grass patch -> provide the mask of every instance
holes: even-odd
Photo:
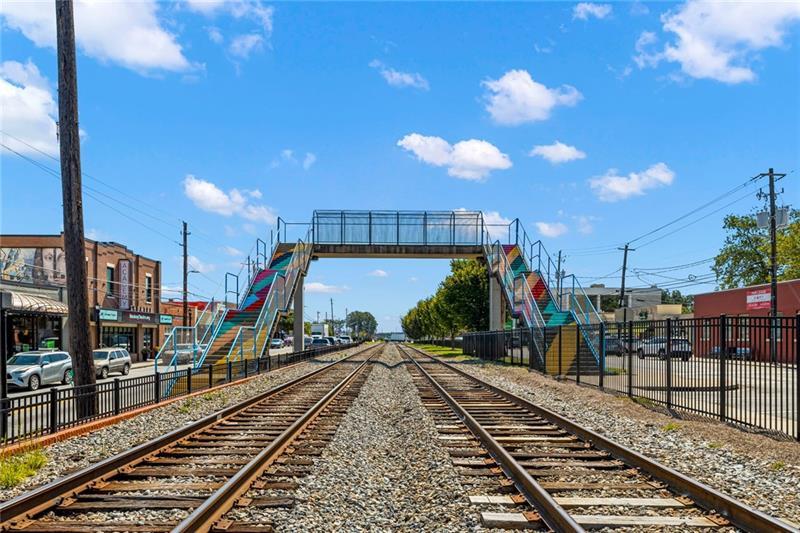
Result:
[[[0,488],[7,489],[17,486],[27,478],[32,476],[39,470],[46,465],[48,459],[42,448],[35,447],[16,454],[8,456],[0,456]]]
[[[446,357],[462,356],[464,355],[462,350],[457,348],[452,348],[439,346],[435,345],[425,344],[415,344],[414,346],[430,353],[437,356]]]
[[[215,391],[213,392],[208,392],[201,395],[200,398],[204,401],[210,402],[219,399],[224,399],[227,397],[223,391]]]
[[[620,367],[607,367],[606,370],[606,375],[623,375],[627,373],[625,369]]]
[[[180,413],[185,414],[189,413],[195,405],[195,398],[191,397],[193,398],[188,398],[181,403],[177,408]]]
[[[723,444],[718,442],[712,442],[708,444],[708,448],[713,449],[719,449],[723,447]]]
[[[677,430],[681,427],[679,423],[674,422],[670,422],[668,423],[662,427],[662,430],[666,432],[672,432]]]
[[[775,461],[769,465],[769,469],[773,471],[778,471],[783,469],[786,465],[784,461]]]
[[[633,402],[638,404],[644,407],[652,409],[656,406],[655,402],[647,398],[641,397],[634,397],[632,400]]]

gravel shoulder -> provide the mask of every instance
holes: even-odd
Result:
[[[463,360],[455,363],[458,367],[477,377],[529,400],[609,437],[685,474],[693,477],[765,512],[796,524],[800,524],[800,443],[777,441],[765,436],[749,433],[713,421],[682,420],[648,409],[624,397],[619,397],[594,389],[556,380],[519,367]]]
[[[388,345],[338,429],[335,436],[315,463],[314,472],[300,481],[301,485],[296,494],[298,502],[292,509],[275,511],[272,517],[278,531],[481,531],[478,512],[470,506],[448,453],[438,445],[434,421],[423,407],[411,378],[395,346]]]
[[[0,503],[17,495],[124,451],[153,438],[160,436],[243,400],[299,377],[333,361],[349,355],[359,348],[355,347],[341,352],[326,354],[318,358],[263,374],[245,383],[231,385],[223,389],[202,394],[174,402],[161,408],[157,408],[117,424],[59,442],[43,448],[48,459],[47,464],[34,475],[16,487],[0,490]]]

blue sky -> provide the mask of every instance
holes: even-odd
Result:
[[[225,2],[154,3],[142,1],[105,8],[76,2],[76,16],[83,171],[87,173],[86,234],[123,243],[140,253],[163,261],[165,286],[176,287],[180,281],[179,220],[190,221],[193,262],[192,290],[203,295],[216,291],[225,271],[235,271],[258,235],[267,240],[275,218],[306,222],[314,209],[481,209],[495,220],[520,219],[530,235],[543,239],[552,254],[564,249],[567,270],[587,285],[594,280],[617,285],[622,254],[614,248],[676,218],[769,168],[790,173],[798,167],[800,7],[796,4],[621,3],[439,4],[284,4]],[[52,3],[11,3],[1,6],[3,144],[42,165],[58,169],[55,130],[57,77]],[[308,277],[307,317],[326,312],[333,297],[337,316],[347,308],[373,311],[383,329],[398,329],[400,314],[433,291],[448,269],[446,261],[328,259],[313,264]],[[707,262],[680,270],[648,273],[711,258],[722,243],[721,218],[728,212],[749,212],[760,205],[751,186],[654,236],[658,237],[702,216],[702,220],[650,244],[643,238],[630,259],[634,287],[662,281],[692,293],[713,290]],[[62,229],[58,180],[3,147],[0,229],[5,233],[57,233]],[[798,204],[797,173],[783,181],[785,203]]]

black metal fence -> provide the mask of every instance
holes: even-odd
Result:
[[[667,409],[717,418],[725,422],[800,439],[800,363],[797,344],[800,337],[800,317],[720,317],[709,318],[675,319],[580,326],[573,324],[550,328],[532,328],[465,334],[463,338],[463,352],[480,358],[524,366],[546,374],[626,395],[644,403],[651,402]]]
[[[129,378],[119,378],[89,386],[76,386],[65,388],[52,388],[47,391],[0,399],[0,444],[5,445],[25,439],[34,438],[100,419],[110,417],[148,405],[227,383],[303,361],[327,353],[354,347],[361,343],[350,345],[321,347],[288,354],[283,354],[255,359],[232,361],[225,364],[211,364],[193,370],[189,368]],[[79,405],[83,402],[93,407],[93,415],[79,416]]]

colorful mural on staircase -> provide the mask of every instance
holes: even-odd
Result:
[[[228,355],[241,327],[255,327],[257,320],[275,282],[278,277],[286,274],[292,259],[294,248],[282,251],[276,250],[267,269],[258,270],[239,308],[228,310],[214,335],[213,339],[205,355],[204,364],[222,364],[226,363]],[[252,343],[249,347],[252,351]]]
[[[572,313],[560,309],[543,279],[538,272],[529,269],[518,245],[514,244],[502,245],[503,251],[512,270],[515,279],[521,276],[525,278],[533,300],[536,304],[546,329],[542,338],[543,344],[542,351],[547,354],[546,361],[555,361],[557,366],[559,350],[561,354],[562,368],[546,368],[547,372],[552,374],[577,372],[578,357],[581,358],[581,372],[597,371],[598,365],[586,342],[581,341],[582,336]],[[529,327],[537,324],[531,323],[525,325]]]

